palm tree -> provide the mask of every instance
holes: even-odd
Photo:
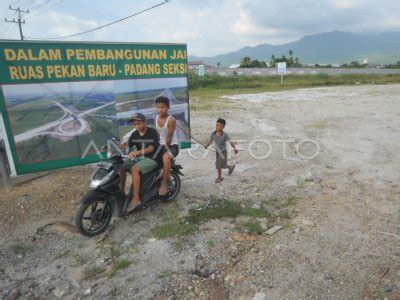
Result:
[[[242,68],[246,68],[250,67],[251,63],[251,58],[246,56],[247,57],[243,57],[241,61],[240,66]]]
[[[220,68],[221,63],[219,62],[217,62],[217,67]]]

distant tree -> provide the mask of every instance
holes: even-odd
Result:
[[[252,60],[250,64],[250,67],[254,68],[258,68],[262,66],[261,65],[260,60],[259,62],[256,58],[255,60]]]
[[[220,68],[221,64],[220,62],[217,62],[217,67]]]
[[[357,61],[352,61],[349,65],[349,67],[354,68],[360,68],[361,66],[361,64]]]
[[[247,68],[251,67],[251,58],[246,56],[247,57],[243,57],[240,63],[240,67],[243,68]]]

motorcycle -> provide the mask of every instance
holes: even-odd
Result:
[[[107,229],[113,216],[123,217],[127,215],[127,211],[133,194],[133,187],[131,186],[127,195],[120,190],[119,183],[120,180],[119,171],[123,164],[123,159],[128,157],[124,155],[114,155],[107,161],[103,161],[98,164],[98,168],[92,175],[90,181],[90,189],[84,196],[80,202],[80,206],[75,215],[75,223],[76,227],[81,234],[85,236],[92,237],[98,235]],[[167,182],[167,193],[164,197],[159,195],[159,189],[162,178],[162,168],[160,167],[154,171],[141,176],[140,192],[141,198],[141,204],[135,208],[135,212],[152,205],[156,202],[161,200],[167,202],[175,200],[179,193],[181,186],[180,176],[184,176],[181,171],[182,166],[178,165],[172,159],[170,175]]]

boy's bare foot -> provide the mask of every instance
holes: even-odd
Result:
[[[217,178],[215,181],[215,183],[219,183],[223,181],[223,177],[219,177],[221,178]]]
[[[163,184],[161,184],[159,191],[159,195],[161,196],[165,196],[167,192],[167,186]]]
[[[229,168],[228,175],[231,175],[233,172],[235,168],[235,165],[233,165]]]

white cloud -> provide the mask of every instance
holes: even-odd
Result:
[[[305,0],[295,2],[291,0],[172,0],[168,3],[144,14],[95,32],[72,38],[72,40],[91,40],[137,42],[179,42],[188,43],[189,55],[213,55],[233,51],[245,46],[253,46],[260,43],[279,44],[298,39],[305,35],[336,30],[360,32],[391,30],[400,30],[400,6],[396,0],[382,0],[378,2],[373,0]],[[114,20],[153,5],[160,1],[152,0],[129,1],[119,0],[97,0],[96,5],[91,1],[70,0],[42,14],[38,17],[30,19],[24,27],[25,35],[30,36],[41,37],[73,34]]]
[[[64,36],[74,34],[88,29],[93,28],[100,25],[96,21],[90,20],[82,20],[78,18],[68,14],[57,13],[56,11],[49,11],[46,16],[48,21],[52,22],[52,26],[48,31],[51,35],[56,37],[59,36]]]

